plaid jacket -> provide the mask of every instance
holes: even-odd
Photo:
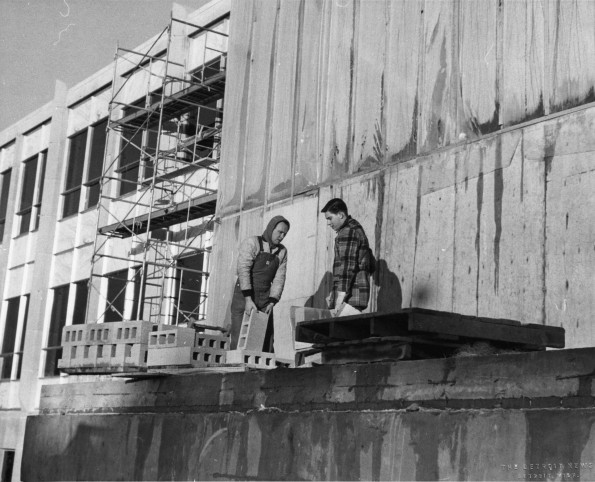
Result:
[[[337,297],[337,292],[346,292],[345,302],[361,310],[368,306],[370,291],[370,250],[367,237],[361,225],[355,219],[348,217],[347,221],[339,230],[335,239],[333,274],[333,289],[330,301],[331,308],[335,307],[335,301]]]

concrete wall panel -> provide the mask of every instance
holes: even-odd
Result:
[[[356,24],[354,28],[354,65],[353,92],[351,98],[353,105],[353,156],[351,172],[357,171],[384,164],[386,152],[385,144],[386,132],[386,122],[384,114],[384,96],[385,60],[387,36],[388,6],[385,1],[356,3],[355,12]]]
[[[413,157],[417,152],[419,102],[421,101],[419,87],[420,60],[424,51],[422,41],[423,16],[422,8],[415,2],[397,2],[387,1],[386,6],[388,12],[385,74],[383,78],[384,92],[384,116],[386,124],[383,141],[387,150],[386,161],[396,161],[403,158]]]
[[[236,1],[232,3],[230,22],[230,32],[234,32],[229,39],[228,65],[227,76],[228,80],[226,91],[224,113],[225,121],[223,125],[221,163],[220,177],[221,181],[219,194],[218,213],[232,213],[238,211],[240,207],[243,186],[244,160],[246,144],[245,129],[247,118],[247,99],[249,92],[251,80],[251,58],[253,1]],[[252,170],[254,176],[262,174]]]
[[[295,138],[297,114],[296,103],[296,82],[298,67],[297,60],[300,23],[295,21],[303,10],[302,4],[298,2],[280,3],[276,44],[284,47],[275,51],[274,63],[275,67],[272,91],[272,110],[270,159],[268,178],[267,198],[272,201],[289,197],[292,193],[296,143]]]
[[[356,16],[355,0],[346,0],[342,2],[328,2],[330,24],[326,27],[328,32],[328,56],[325,75],[328,83],[325,101],[322,108],[324,113],[324,129],[322,159],[322,181],[339,178],[352,171],[350,167],[353,161],[353,82],[354,40]]]

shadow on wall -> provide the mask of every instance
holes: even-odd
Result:
[[[376,312],[388,312],[400,310],[402,307],[402,288],[398,277],[390,268],[384,259],[374,260],[375,270],[371,280],[378,288]],[[328,309],[327,299],[332,289],[332,273],[328,270],[323,276],[315,293],[306,300],[304,306],[316,308]]]

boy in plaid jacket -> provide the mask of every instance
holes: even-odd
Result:
[[[325,216],[327,223],[337,234],[335,241],[333,271],[333,288],[330,299],[330,307],[333,311],[334,316],[340,316],[344,310],[346,315],[354,313],[349,307],[354,308],[360,312],[366,308],[369,302],[370,288],[371,254],[367,237],[361,225],[349,215],[345,202],[339,198],[334,198],[327,203],[321,211]]]

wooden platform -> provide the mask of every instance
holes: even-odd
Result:
[[[369,361],[443,357],[457,353],[461,348],[483,342],[494,350],[509,351],[532,351],[545,350],[546,347],[563,348],[565,344],[565,333],[563,328],[532,324],[523,324],[515,320],[484,318],[416,308],[409,308],[397,312],[387,313],[371,313],[345,317],[320,319],[297,322],[296,331],[296,341],[311,343],[323,353],[323,363],[337,363],[353,361]]]

